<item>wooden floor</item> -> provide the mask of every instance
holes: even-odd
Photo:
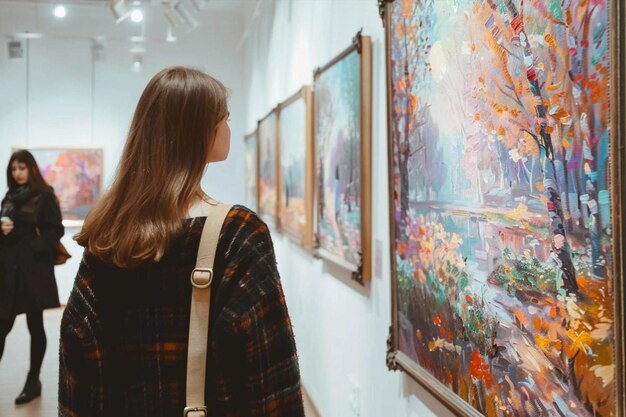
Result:
[[[45,310],[44,317],[44,324],[46,331],[48,343],[48,348],[44,360],[41,373],[42,389],[42,396],[28,404],[16,406],[13,401],[23,387],[29,367],[29,360],[30,338],[26,325],[25,315],[18,316],[16,320],[12,331],[7,338],[3,357],[0,363],[0,417],[58,417],[57,406],[58,352],[59,326],[63,309]],[[306,416],[311,417],[319,417],[309,399],[305,396]]]

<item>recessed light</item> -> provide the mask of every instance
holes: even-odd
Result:
[[[67,14],[65,6],[61,5],[57,5],[54,9],[54,16],[58,18],[64,18],[66,15]]]
[[[130,17],[133,22],[138,23],[142,21],[144,17],[143,12],[139,9],[134,9],[131,13]]]

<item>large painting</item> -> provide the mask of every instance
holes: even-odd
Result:
[[[266,117],[259,121],[258,126],[259,177],[258,186],[259,213],[262,219],[270,225],[277,226],[278,193],[277,172],[277,122],[276,111],[272,110]]]
[[[618,150],[623,144],[618,124],[617,61],[618,30],[611,19],[618,13],[616,0],[558,0],[396,0],[385,6],[389,100],[389,146],[393,313],[388,366],[405,370],[462,416],[530,416],[623,417],[623,290],[620,246],[623,188],[618,179],[618,166],[624,162]]]
[[[312,245],[313,221],[313,166],[312,97],[311,87],[303,87],[300,91],[279,105],[280,176],[279,221],[281,231],[308,250]]]
[[[351,46],[324,67],[315,71],[314,80],[315,137],[317,173],[316,180],[316,235],[319,256],[351,271],[355,280],[361,282],[369,278],[371,271],[371,174],[371,39],[359,33]]]
[[[257,211],[257,203],[258,195],[257,191],[258,171],[258,142],[257,129],[252,133],[246,135],[244,139],[245,167],[245,202],[246,206],[255,211]]]
[[[103,161],[102,149],[58,148],[34,148],[28,150],[32,153],[44,178],[54,189],[56,195],[59,199],[64,226],[80,226],[93,205],[99,197],[102,189]]]

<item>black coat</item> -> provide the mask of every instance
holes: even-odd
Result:
[[[15,212],[11,219],[14,223],[14,229],[7,235],[0,233],[0,318],[9,318],[17,314],[38,311],[59,306],[59,297],[54,272],[54,259],[56,251],[56,245],[64,233],[58,200],[52,192],[44,192],[33,196]]]

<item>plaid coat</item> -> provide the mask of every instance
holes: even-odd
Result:
[[[191,292],[189,277],[194,266],[205,217],[185,220],[183,236],[176,241],[162,260],[134,269],[120,269],[103,263],[86,253],[83,258],[61,324],[59,391],[59,417],[182,417],[185,401],[187,345]],[[230,211],[223,225],[216,253],[209,330],[209,350],[207,368],[206,400],[210,416],[228,417],[251,416],[276,417],[304,417],[295,341],[276,265],[273,245],[266,225],[252,212],[242,206],[235,206]]]

